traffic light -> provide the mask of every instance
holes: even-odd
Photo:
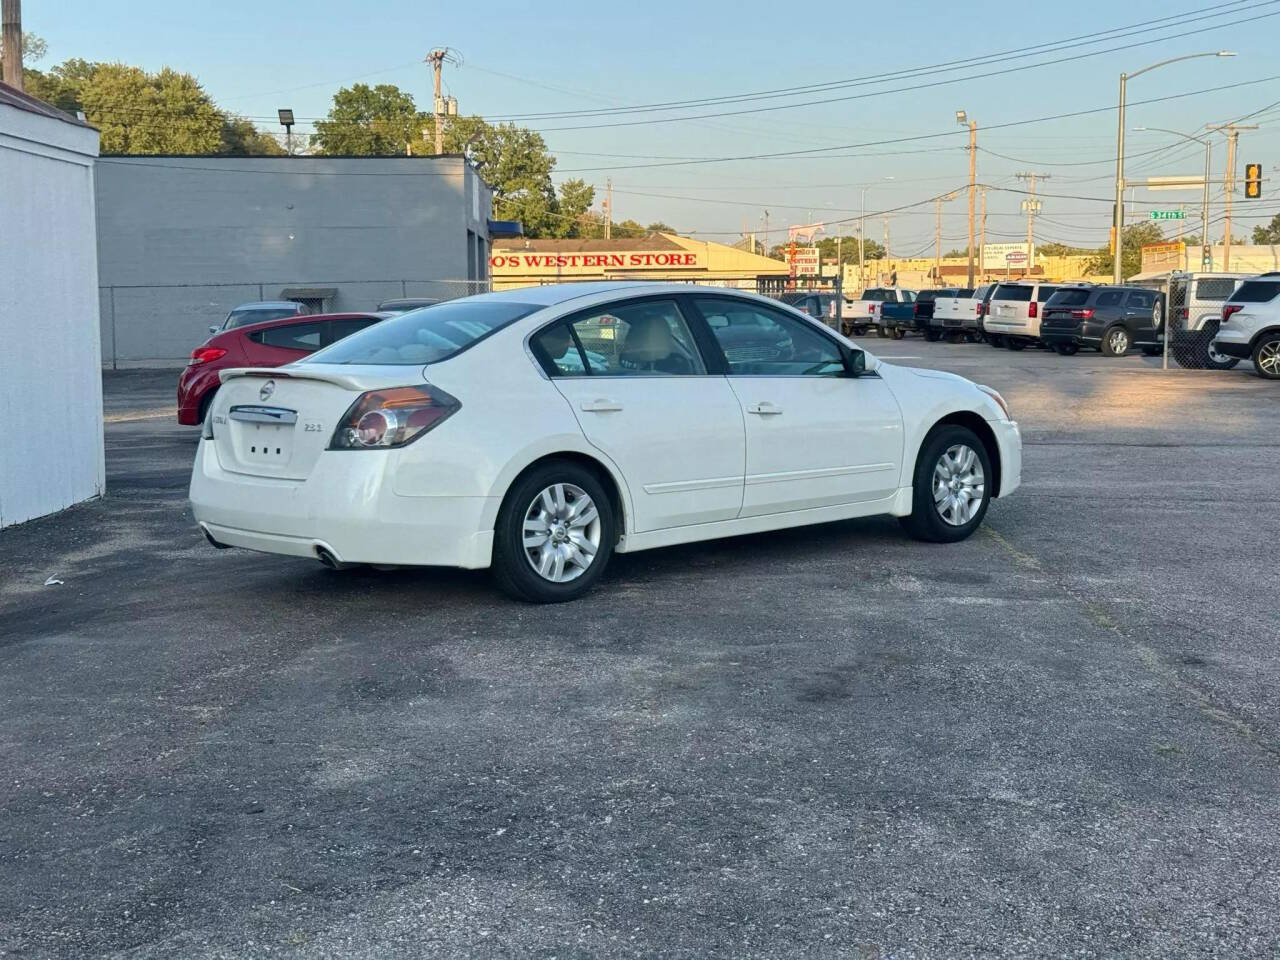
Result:
[[[1258,163],[1247,163],[1245,173],[1245,198],[1256,199],[1262,197],[1262,165]]]

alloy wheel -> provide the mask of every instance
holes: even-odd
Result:
[[[1280,339],[1274,339],[1265,343],[1259,348],[1255,362],[1259,369],[1266,375],[1273,378],[1280,377]]]
[[[942,454],[935,466],[932,485],[936,510],[943,521],[952,526],[963,526],[971,521],[982,505],[985,492],[985,478],[980,458],[974,449],[964,444],[957,444],[950,447]]]
[[[1115,354],[1120,355],[1127,353],[1129,342],[1128,333],[1123,329],[1115,329],[1108,334],[1110,348]]]
[[[525,556],[533,570],[542,578],[553,583],[565,583],[577,579],[592,565],[600,546],[602,524],[593,499],[581,488],[571,483],[556,483],[542,490],[533,500],[525,514],[522,533]]]

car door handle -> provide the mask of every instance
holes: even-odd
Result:
[[[589,401],[583,401],[580,405],[580,409],[587,412],[614,412],[623,410],[623,405],[617,401],[605,398],[599,398]]]
[[[749,405],[747,409],[749,413],[765,416],[776,415],[780,415],[783,411],[781,408],[769,402],[757,402]]]

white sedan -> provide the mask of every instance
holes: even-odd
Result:
[[[337,569],[356,564],[492,567],[501,588],[524,600],[548,602],[576,599],[601,577],[611,554],[870,515],[893,514],[914,537],[937,542],[961,541],[980,525],[992,497],[1009,495],[1020,483],[1021,443],[1018,428],[997,392],[947,373],[890,365],[871,356],[800,311],[751,293],[684,285],[586,283],[526,288],[450,301],[389,319],[283,368],[227,370],[204,425],[189,490],[195,518],[212,544],[310,558]]]

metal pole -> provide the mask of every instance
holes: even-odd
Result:
[[[1231,244],[1232,204],[1235,182],[1235,165],[1238,134],[1237,129],[1230,129],[1228,139],[1228,152],[1225,190],[1226,190],[1224,240],[1224,271],[1230,271]]]
[[[3,0],[0,15],[2,35],[0,39],[0,53],[3,57],[3,82],[20,91],[24,90],[22,48],[21,5],[20,0]]]
[[[1208,234],[1209,220],[1208,222],[1210,194],[1209,182],[1211,173],[1211,161],[1212,141],[1205,141],[1206,150],[1201,220],[1202,224],[1201,237],[1202,248],[1201,267],[1213,271],[1213,254]]]
[[[1124,171],[1125,127],[1126,95],[1127,74],[1123,73],[1120,76],[1118,114],[1117,155],[1115,183],[1115,204],[1113,212],[1114,249],[1113,254],[1113,282],[1117,284],[1122,283],[1122,248]]]
[[[1036,173],[1032,172],[1029,179],[1030,189],[1027,204],[1027,275],[1030,276],[1033,272],[1034,267],[1033,260],[1033,224],[1035,212],[1035,185]]]
[[[941,207],[942,199],[940,196],[936,202],[935,254],[934,286],[939,286],[941,251]]]
[[[985,279],[985,235],[987,216],[986,206],[987,196],[987,192],[985,188],[982,190],[981,217],[981,234],[979,244],[979,269]]]
[[[859,224],[859,282],[864,289],[866,284],[865,271],[865,203],[866,187],[861,188],[861,214]]]
[[[976,158],[976,137],[977,125],[975,121],[971,121],[969,125],[970,134],[969,145],[969,184],[968,207],[968,257],[967,286],[972,289],[975,285],[975,253],[974,249],[975,229]]]

